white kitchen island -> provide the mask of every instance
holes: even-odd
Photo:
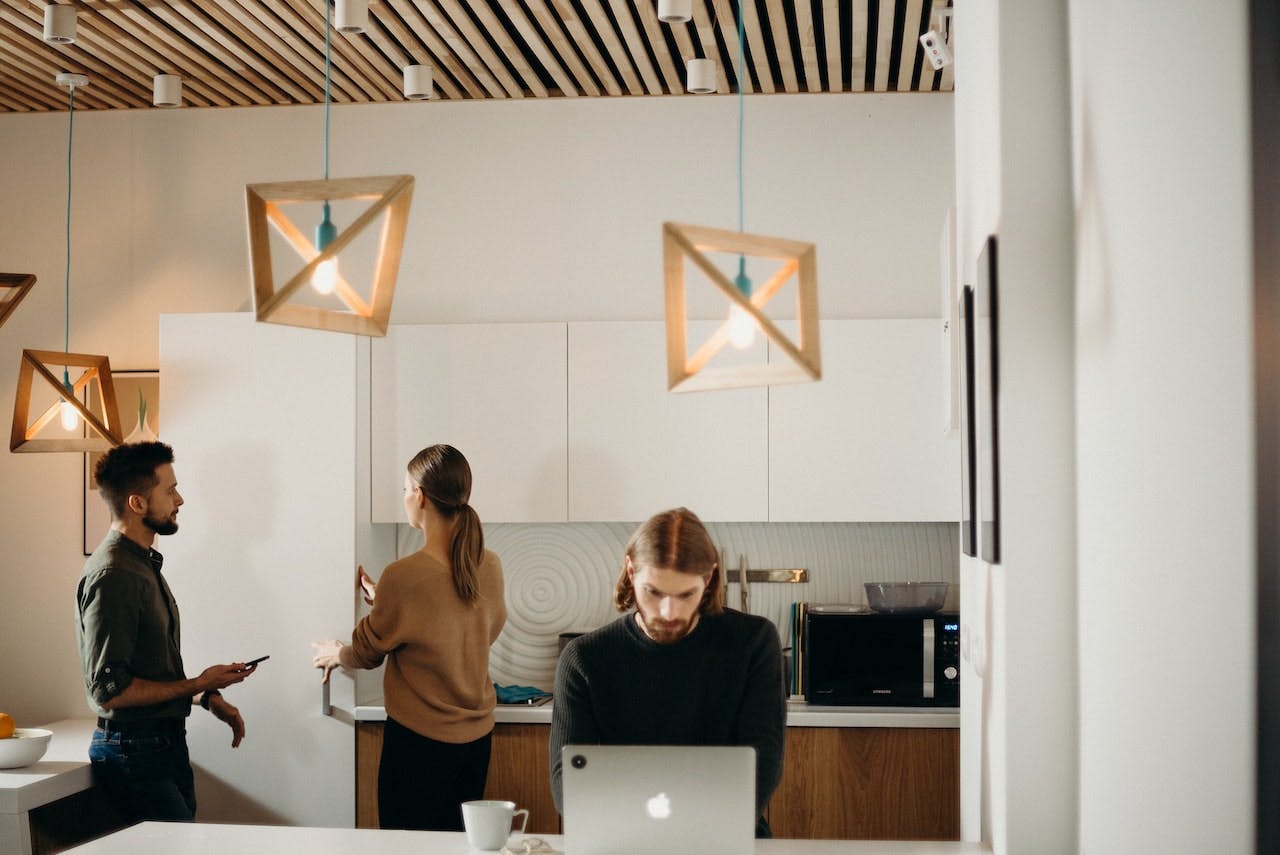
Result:
[[[88,789],[93,785],[87,751],[96,722],[92,719],[69,719],[42,726],[53,734],[45,754],[36,764],[21,768],[0,770],[0,853],[7,855],[29,855],[32,851],[32,836],[30,824],[30,811]]]
[[[348,829],[145,822],[67,851],[76,855],[276,855],[285,851],[310,855],[348,855],[355,852],[376,852],[380,855],[465,855],[476,852],[468,846],[465,835],[459,832],[421,832]],[[760,855],[975,855],[991,851],[982,844],[952,842],[759,840],[753,850]],[[559,853],[564,843],[558,835],[539,838]]]

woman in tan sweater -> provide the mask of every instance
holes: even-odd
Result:
[[[408,522],[426,536],[423,549],[387,565],[377,583],[358,567],[358,581],[373,610],[355,626],[349,646],[337,640],[315,644],[314,666],[323,669],[326,682],[334,667],[374,669],[385,659],[384,700],[387,715],[378,778],[379,821],[382,828],[463,831],[460,805],[464,801],[482,798],[488,770],[496,697],[488,669],[489,651],[506,621],[502,568],[497,554],[485,549],[480,519],[468,503],[472,476],[465,456],[449,445],[434,445],[418,453],[407,466],[404,502]]]

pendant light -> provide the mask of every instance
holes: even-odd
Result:
[[[821,379],[816,281],[816,248],[810,243],[747,234],[744,229],[743,162],[745,67],[745,12],[742,0],[737,3],[738,93],[737,150],[738,232],[664,222],[664,273],[669,391],[690,391],[788,383]],[[685,259],[693,263],[730,302],[729,316],[691,357],[687,353],[687,310],[684,269]],[[727,344],[744,350],[754,342],[756,330],[762,330],[772,344],[793,361],[791,365],[780,362],[761,367],[746,366],[712,369],[706,365]],[[797,312],[800,346],[796,345],[760,310],[794,274],[797,278]],[[746,257],[768,257],[783,262],[776,273],[756,290],[747,274]],[[738,272],[731,282],[705,255],[708,251],[738,254]],[[694,63],[711,60],[690,60],[687,88],[690,92],[708,92],[715,88],[701,82],[706,73],[701,67],[695,80]]]
[[[345,179],[329,179],[329,135],[331,107],[333,6],[326,0],[323,156],[324,178],[318,181],[294,181],[247,185],[246,192],[253,294],[257,321],[374,336],[386,335],[414,183],[413,176],[400,175]],[[374,269],[372,294],[368,302],[349,285],[339,267],[339,255],[357,235],[384,213],[384,224]],[[268,226],[274,227],[306,264],[278,290],[275,286]],[[322,215],[311,239],[282,212],[284,205],[321,202]],[[340,29],[350,33],[362,33],[367,12],[366,2],[341,0],[336,4]],[[342,232],[332,220],[331,202],[373,199],[373,203]],[[307,282],[320,295],[331,295],[344,304],[345,310],[288,303],[289,299]]]
[[[0,273],[0,327],[4,324],[34,285],[36,281],[36,276],[32,274],[20,274]]]
[[[69,89],[65,258],[64,352],[23,350],[10,441],[10,451],[103,451],[121,442],[120,421],[107,357],[70,353],[69,348],[71,242],[72,156],[75,89],[88,85],[88,78],[80,74],[62,73],[56,76],[56,83]],[[57,392],[58,400],[31,424],[30,419],[32,384],[37,374]],[[82,417],[86,425],[97,436],[44,438],[38,436],[55,417],[59,418],[63,431],[77,431]],[[96,388],[99,396],[98,402],[102,418],[98,418],[77,396],[88,388]],[[69,374],[72,367],[85,369],[73,384]],[[61,381],[50,367],[63,365]]]

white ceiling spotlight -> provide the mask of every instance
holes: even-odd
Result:
[[[939,18],[939,26],[937,30],[931,29],[921,36],[919,40],[925,52],[926,57],[935,70],[940,70],[954,63],[954,57],[949,45],[950,27],[953,10],[950,6],[934,10],[933,14]]]
[[[432,66],[423,64],[406,65],[403,74],[403,87],[404,97],[409,100],[425,100],[430,98],[433,90]]]
[[[691,58],[687,63],[687,91],[694,94],[707,94],[714,93],[717,88],[715,76],[715,61],[708,58]]]
[[[334,28],[346,34],[358,34],[364,32],[367,24],[367,0],[335,0],[334,21]]]
[[[658,0],[658,19],[665,23],[685,23],[691,20],[692,0]]]
[[[74,7],[70,5],[60,5],[51,3],[44,8],[44,19],[43,40],[48,43],[55,44],[71,44],[75,42],[76,36],[76,12]]]
[[[161,73],[154,76],[153,81],[153,106],[161,108],[175,108],[182,105],[182,81],[179,75]]]

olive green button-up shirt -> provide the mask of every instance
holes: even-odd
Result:
[[[178,606],[161,572],[164,556],[111,529],[87,561],[77,588],[78,623],[77,630],[82,670],[89,702],[99,717],[120,721],[189,716],[192,699],[185,697],[155,705],[104,710],[101,705],[124,691],[136,676],[153,681],[173,681],[185,679],[180,649],[180,627]]]

